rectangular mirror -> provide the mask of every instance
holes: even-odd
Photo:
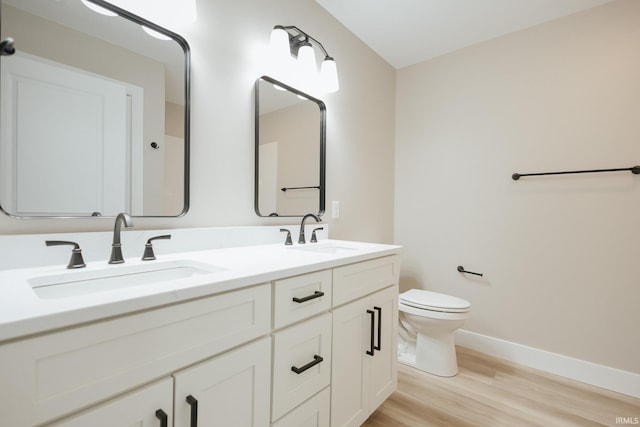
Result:
[[[1,0],[1,39],[14,39],[15,53],[0,58],[0,208],[8,215],[22,218],[112,216],[125,211],[133,216],[168,217],[183,215],[188,210],[189,191],[189,46],[183,38],[142,18],[101,0]],[[101,14],[88,6],[99,6]]]
[[[255,90],[255,210],[258,216],[269,217],[303,216],[308,213],[323,214],[325,209],[325,179],[326,145],[325,139],[326,109],[323,102],[267,76],[263,76],[256,81]]]

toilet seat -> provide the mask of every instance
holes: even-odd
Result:
[[[405,292],[399,296],[399,304],[418,309],[432,311],[450,313],[464,313],[469,311],[471,304],[464,299],[444,294],[418,289],[412,289]]]

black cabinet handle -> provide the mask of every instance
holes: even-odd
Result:
[[[186,402],[190,405],[191,409],[190,416],[190,427],[197,427],[198,409],[198,400],[191,395],[186,396]]]
[[[318,355],[314,355],[314,360],[303,366],[299,368],[294,366],[291,367],[291,370],[297,374],[301,374],[303,372],[320,363],[324,360],[323,359],[322,357]]]
[[[370,331],[370,350],[367,350],[366,353],[367,355],[374,356],[374,352],[375,348],[374,343],[374,338],[375,318],[375,314],[373,310],[367,310],[367,313],[371,315]]]
[[[375,348],[373,349],[380,351],[381,349],[381,341],[382,313],[382,308],[380,307],[374,307],[374,308],[378,313],[378,322],[377,335],[378,345],[373,347]]]
[[[160,427],[168,427],[168,417],[166,413],[161,409],[157,409],[155,413],[156,417],[160,420]]]
[[[321,297],[325,295],[324,292],[320,291],[315,291],[314,294],[301,298],[293,297],[292,300],[297,303],[303,303],[313,299]]]

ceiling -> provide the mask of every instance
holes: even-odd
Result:
[[[483,41],[575,13],[609,2],[613,0],[315,0],[332,15],[366,44],[397,69],[421,62]]]

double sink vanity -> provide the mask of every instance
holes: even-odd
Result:
[[[149,426],[351,426],[360,425],[396,388],[397,304],[400,248],[396,246],[320,239],[319,244],[263,244],[162,254],[154,261],[127,258],[125,264],[111,265],[103,261],[88,262],[85,268],[71,270],[62,265],[0,271],[0,412],[3,425],[108,426],[134,425]]]

